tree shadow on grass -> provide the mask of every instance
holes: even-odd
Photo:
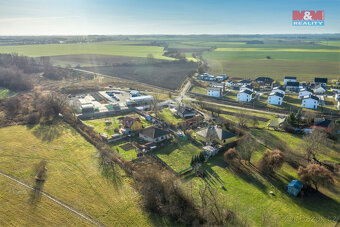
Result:
[[[34,184],[33,189],[30,194],[29,201],[30,205],[35,206],[39,204],[37,203],[40,203],[42,195],[41,192],[43,189],[43,188],[45,181],[37,180],[35,180],[35,186]]]
[[[123,185],[121,173],[119,171],[118,167],[113,162],[106,164],[100,163],[100,167],[102,175],[111,183],[112,183],[115,189],[119,192],[119,190],[122,186]]]
[[[45,142],[50,142],[58,138],[62,135],[64,131],[64,127],[63,127],[58,124],[53,124],[49,125],[39,125],[31,129],[33,130],[32,132],[35,137]]]

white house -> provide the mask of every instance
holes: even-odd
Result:
[[[312,90],[311,90],[307,88],[302,88],[304,89],[300,89],[298,98],[301,99],[306,96],[309,96],[313,94]]]
[[[237,94],[237,101],[246,102],[250,102],[252,98],[252,92],[249,90],[245,90],[240,92]]]
[[[207,90],[207,94],[208,96],[217,97],[221,97],[222,95],[222,88],[216,87],[208,87]]]
[[[238,81],[237,84],[237,85],[241,86],[246,85],[251,85],[252,81],[250,80],[240,80],[242,81]]]
[[[268,104],[278,105],[282,105],[282,103],[284,95],[280,93],[276,92],[276,93],[273,92],[269,94],[268,99]]]
[[[222,89],[222,93],[226,92],[225,91],[225,82],[217,83],[219,82],[212,82],[211,85],[211,87],[217,88],[221,88]]]
[[[139,137],[144,140],[148,142],[155,142],[155,143],[163,141],[169,138],[169,132],[166,131],[155,127],[149,127],[144,129],[139,133]]]
[[[245,90],[248,90],[252,92],[254,91],[254,88],[250,85],[245,85],[241,86],[241,87],[239,91],[241,92]]]
[[[285,97],[285,91],[283,87],[274,87],[272,90],[272,92],[276,93],[277,92],[283,94]]]
[[[326,89],[320,85],[318,85],[314,88],[314,92],[317,94],[322,94],[326,93]]]
[[[297,82],[296,77],[292,77],[286,76],[284,79],[284,85],[287,85],[287,82]]]
[[[317,109],[318,104],[319,100],[320,99],[316,96],[312,95],[308,96],[303,97],[302,102],[302,107],[312,109]]]
[[[339,100],[337,106],[338,110],[340,110],[340,102]]]
[[[340,100],[340,93],[336,93],[335,96],[335,100],[339,102]]]
[[[298,92],[300,88],[300,86],[299,82],[292,82],[288,81],[286,85],[286,89],[287,91]]]

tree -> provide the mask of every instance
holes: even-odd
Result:
[[[147,63],[151,64],[154,63],[154,58],[153,53],[152,55],[151,53],[147,55]]]
[[[160,103],[159,97],[156,93],[153,97],[153,99],[150,104],[150,106],[151,110],[155,113],[156,117],[158,117],[160,110],[161,106],[160,108],[159,102]]]
[[[230,165],[236,167],[239,163],[240,165],[240,156],[236,150],[235,148],[232,148],[228,149],[224,154],[224,161]]]
[[[37,165],[36,163],[35,170],[36,174],[35,179],[38,181],[44,181],[46,178],[46,174],[47,170],[46,165],[47,167],[47,162],[44,160],[40,161]]]
[[[318,190],[318,186],[319,184],[324,185],[330,185],[334,183],[334,179],[331,172],[325,167],[318,164],[308,164],[306,168],[300,166],[298,170],[298,174],[300,178],[301,181],[306,184],[309,185],[313,184],[314,185],[316,190]]]
[[[284,162],[284,157],[283,153],[279,150],[275,150],[273,151],[267,150],[260,161],[260,166],[259,166],[261,171],[266,174],[270,174],[277,170],[279,170],[282,166]]]
[[[287,119],[287,123],[292,126],[296,126],[297,122],[295,115],[292,111],[288,116]]]
[[[259,122],[257,118],[255,117],[254,117],[250,120],[252,120],[252,124],[255,129],[259,124]]]
[[[304,145],[307,158],[309,161],[311,158],[311,157],[315,158],[317,154],[320,150],[321,149],[321,145],[325,143],[327,139],[327,134],[324,129],[318,128],[315,129],[311,132],[313,133],[308,134],[303,137],[303,145]]]
[[[255,150],[255,146],[253,145],[256,143],[248,134],[244,136],[238,141],[238,143],[237,150],[239,151],[241,159],[247,161],[249,165],[251,160],[252,155]]]
[[[247,116],[242,112],[240,112],[235,115],[237,117],[239,124],[241,127],[245,127],[248,120]]]

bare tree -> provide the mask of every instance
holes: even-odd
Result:
[[[271,174],[275,171],[281,168],[284,162],[284,157],[283,153],[279,150],[275,150],[273,151],[267,150],[263,155],[262,159],[260,161],[260,166],[259,166],[262,172],[266,174]]]
[[[158,118],[159,114],[161,108],[159,104],[160,102],[159,96],[160,95],[156,94],[154,96],[153,94],[153,99],[150,103],[151,112],[152,110]]]
[[[324,185],[330,185],[334,183],[334,179],[331,172],[326,168],[323,166],[316,164],[308,164],[306,168],[300,166],[298,170],[298,174],[302,182],[310,185],[312,184],[314,185],[316,190],[318,190],[318,186],[319,184]]]
[[[245,127],[248,120],[246,115],[242,112],[240,112],[234,115],[237,117],[239,124],[241,127]]]
[[[248,134],[244,136],[238,141],[238,145],[236,149],[239,151],[241,159],[247,161],[249,165],[251,163],[251,159],[252,155],[254,152],[256,148],[257,147],[253,145],[256,144],[256,140],[255,142],[254,139],[251,138],[249,134]]]
[[[320,150],[323,143],[324,144],[326,142],[327,138],[327,134],[324,129],[317,128],[313,130],[312,133],[308,134],[303,137],[303,145],[305,148],[306,155],[308,160],[311,160],[311,157],[315,158],[317,154]]]

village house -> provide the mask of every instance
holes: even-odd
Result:
[[[271,86],[274,81],[274,80],[268,77],[257,77],[259,78],[255,79],[256,83],[261,86]]]
[[[254,90],[253,86],[249,85],[245,85],[241,86],[241,87],[239,91],[241,92],[245,90],[249,90],[249,91],[253,92]]]
[[[332,122],[333,121],[328,119],[322,118],[314,118],[314,126],[311,128],[321,128],[325,130],[328,130],[329,127]]]
[[[300,86],[299,82],[287,82],[286,87],[286,91],[297,92],[298,92],[300,88],[299,86]]]
[[[241,86],[246,85],[251,85],[252,81],[250,80],[241,80],[237,82],[237,85]]]
[[[216,79],[214,75],[210,75],[209,73],[203,73],[203,75],[199,76],[198,79],[205,81],[215,81]]]
[[[316,85],[314,89],[314,93],[317,94],[322,94],[326,93],[326,89],[320,85]]]
[[[149,142],[153,142],[155,143],[163,141],[169,138],[169,132],[166,131],[152,126],[153,127],[144,128],[146,129],[141,130],[139,134],[139,138],[143,139],[145,141]]]
[[[305,108],[313,109],[317,109],[318,104],[319,100],[318,96],[310,95],[308,96],[303,97],[302,101],[302,105],[301,106]]]
[[[311,89],[307,88],[304,88],[300,89],[298,98],[301,99],[306,96],[309,96],[313,94],[313,91]]]
[[[211,146],[205,146],[203,147],[204,153],[205,155],[210,158],[211,157],[215,156],[218,152],[219,149]]]
[[[210,141],[216,141],[220,143],[225,143],[227,139],[234,137],[235,135],[229,132],[224,130],[220,127],[216,125],[212,126],[210,126],[201,130],[197,132],[198,135]]]
[[[134,118],[127,116],[121,121],[121,123],[124,129],[129,129],[131,131],[137,131],[143,128],[143,126],[141,120],[138,118]]]
[[[269,94],[268,97],[268,104],[277,105],[282,105],[282,103],[284,95],[280,93],[276,92],[276,93],[273,92]]]
[[[225,82],[217,83],[219,82],[212,82],[210,86],[216,88],[221,88],[222,89],[222,93],[226,92],[225,91]]]
[[[191,118],[195,116],[196,115],[195,112],[193,112],[191,108],[188,108],[183,106],[179,106],[178,110],[177,111],[177,115],[182,118],[185,119]]]
[[[252,99],[252,92],[249,90],[245,90],[240,92],[237,94],[237,101],[246,102],[250,102]]]
[[[221,82],[225,81],[228,77],[227,78],[226,74],[221,74],[217,76],[216,75],[216,80]]]
[[[276,93],[277,92],[283,94],[285,97],[285,89],[284,88],[280,86],[281,87],[274,87],[272,90],[272,92]]]
[[[221,97],[222,95],[222,88],[216,87],[208,87],[207,90],[207,94],[208,96],[217,97]]]
[[[292,77],[286,76],[284,79],[284,85],[287,85],[288,82],[297,82],[296,77]]]
[[[314,84],[315,86],[319,85],[325,88],[327,86],[328,78],[315,78],[314,80]]]

